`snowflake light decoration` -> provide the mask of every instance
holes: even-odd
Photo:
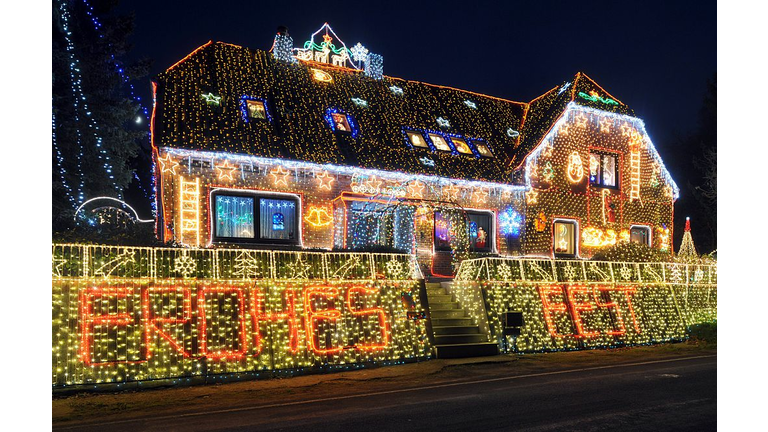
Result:
[[[197,264],[195,260],[186,253],[183,254],[183,255],[174,260],[174,272],[181,275],[183,278],[187,278],[197,270]]]
[[[694,273],[694,281],[698,282],[699,281],[703,280],[704,276],[704,271],[701,269],[697,269]]]
[[[626,266],[622,266],[620,270],[620,274],[623,279],[625,280],[629,280],[632,276],[632,272],[630,268]]]
[[[506,263],[502,263],[497,267],[497,271],[498,275],[501,279],[501,280],[506,281],[510,280],[512,277],[512,271],[510,266]]]
[[[357,44],[350,49],[351,54],[354,61],[359,62],[363,62],[367,60],[368,56],[369,50],[362,45],[359,41]]]
[[[569,264],[567,264],[563,271],[564,276],[570,281],[573,281],[577,274],[576,269]]]
[[[391,278],[396,279],[402,275],[403,271],[403,263],[399,262],[394,259],[392,259],[386,263],[386,272]]]

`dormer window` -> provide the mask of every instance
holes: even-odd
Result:
[[[443,136],[432,133],[428,134],[428,135],[436,149],[442,151],[450,152],[453,151]]]
[[[406,135],[409,143],[415,148],[429,148],[427,143],[423,136],[420,132],[410,130],[406,130]]]
[[[494,157],[494,156],[490,148],[487,144],[480,142],[475,141],[474,143],[480,155],[484,157],[490,157],[488,158]]]
[[[459,153],[468,155],[472,155],[473,153],[471,149],[465,140],[457,138],[452,137],[451,140],[454,146]]]
[[[357,125],[355,121],[354,117],[337,109],[331,108],[326,111],[325,119],[333,131],[338,134],[347,135],[351,135],[352,138],[356,138],[358,133]]]

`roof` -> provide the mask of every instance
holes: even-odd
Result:
[[[275,60],[271,53],[220,42],[208,42],[155,78],[156,109],[153,122],[153,146],[223,152],[379,169],[471,180],[480,180],[509,183],[512,172],[541,139],[570,102],[623,113],[629,112],[628,108],[583,74],[578,74],[562,92],[556,87],[530,103],[518,102],[457,89],[385,76],[381,81],[373,79],[356,70],[312,62],[291,64]],[[494,158],[448,152],[435,151],[409,146],[404,133],[405,128],[456,137],[487,144],[495,154]],[[358,128],[355,137],[334,133],[327,120],[331,111],[349,114]],[[244,109],[243,97],[264,100],[270,121],[247,121]],[[322,82],[313,78],[313,69],[320,69],[332,77],[333,83]],[[206,105],[204,93],[221,97],[219,106]]]

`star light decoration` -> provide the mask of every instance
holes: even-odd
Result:
[[[317,188],[322,189],[332,190],[332,184],[336,179],[326,171],[322,171],[324,172],[315,175],[316,181],[317,179],[319,183]]]
[[[533,204],[537,204],[538,197],[538,193],[536,190],[532,189],[525,193],[526,197],[526,203],[530,205]]]
[[[361,107],[366,108],[368,107],[368,104],[366,100],[359,98],[355,97],[351,98],[351,99],[354,104]]]
[[[467,106],[472,109],[477,109],[477,105],[472,101],[468,100],[465,100],[464,103]]]
[[[209,93],[201,95],[202,99],[204,99],[207,105],[215,105],[219,106],[221,102],[222,97],[220,96],[216,96],[213,94],[209,92]]]
[[[161,168],[162,173],[170,172],[172,175],[176,175],[175,169],[179,166],[179,162],[172,158],[170,154],[166,154],[166,156],[162,158],[158,158],[158,162],[160,162]]]
[[[393,94],[401,96],[403,95],[403,89],[400,87],[393,85],[394,86],[390,86],[389,89]]]
[[[520,134],[519,132],[510,127],[510,128],[507,129],[506,134],[511,138],[517,138]]]
[[[274,183],[276,186],[281,184],[287,187],[288,185],[288,178],[290,174],[290,171],[285,169],[281,166],[278,167],[270,171],[270,175],[274,176],[273,177]]]
[[[351,54],[354,61],[358,62],[363,62],[367,61],[368,57],[369,50],[362,45],[359,41],[357,44],[350,49]]]
[[[478,203],[483,204],[487,203],[488,196],[489,192],[489,190],[484,188],[479,188],[481,189],[475,189],[472,193],[472,200],[476,201]]]
[[[423,198],[423,192],[425,184],[417,180],[407,185],[407,190],[409,195],[416,198]]]
[[[435,162],[431,158],[425,157],[421,157],[419,160],[423,165],[433,167],[435,166]]]
[[[296,261],[287,265],[287,267],[290,271],[289,279],[309,279],[308,273],[312,266],[304,262],[301,256],[299,256]]]
[[[457,198],[458,193],[460,190],[459,188],[452,184],[447,185],[449,186],[443,188],[443,195],[448,197],[448,199],[452,200],[456,200]]]
[[[438,117],[436,120],[436,121],[441,128],[447,128],[445,129],[452,127],[450,126],[450,122],[449,120],[442,117]]]
[[[225,159],[224,164],[220,165],[216,165],[215,168],[217,172],[219,180],[230,180],[230,181],[234,180],[233,174],[236,169],[235,166],[229,164],[229,161]]]

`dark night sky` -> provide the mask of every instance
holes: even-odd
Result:
[[[297,46],[326,21],[349,47],[358,42],[384,57],[384,75],[455,87],[519,101],[528,101],[571,78],[578,70],[586,73],[617,98],[630,106],[645,123],[649,134],[681,189],[688,181],[686,166],[692,152],[675,140],[695,128],[707,80],[716,72],[716,1],[685,2],[681,1],[586,1],[492,2],[472,1],[416,2],[372,1],[344,2],[218,1],[201,4],[136,0],[121,3],[117,13],[136,11],[133,56],[155,59],[151,74],[157,74],[208,40],[222,41],[258,49],[270,49],[277,25],[286,25]],[[675,206],[678,224],[687,204],[684,194]],[[136,88],[150,101],[149,79]],[[676,229],[676,244],[683,231]]]

